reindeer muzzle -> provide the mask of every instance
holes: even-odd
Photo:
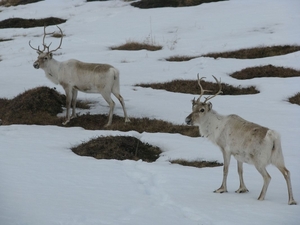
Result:
[[[39,65],[36,61],[33,65],[33,66],[35,69],[39,69]]]
[[[186,117],[185,121],[187,125],[192,125],[192,121],[191,118],[187,117]]]

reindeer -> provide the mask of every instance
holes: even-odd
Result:
[[[59,84],[64,88],[66,96],[66,121],[62,123],[65,125],[73,118],[77,116],[75,112],[77,95],[78,91],[89,93],[100,93],[106,101],[110,107],[107,126],[111,125],[113,114],[115,104],[111,97],[112,92],[120,102],[124,111],[125,123],[130,121],[127,114],[124,101],[120,93],[120,86],[119,71],[111,65],[105,64],[87,63],[72,59],[66,61],[60,62],[54,59],[52,53],[61,48],[63,37],[63,33],[60,27],[57,26],[60,32],[61,37],[59,45],[56,49],[49,51],[51,43],[48,45],[45,44],[45,37],[54,33],[46,33],[46,26],[44,27],[43,44],[43,49],[32,47],[29,40],[29,46],[38,52],[38,57],[33,65],[35,69],[43,69],[47,78],[55,84]],[[70,117],[70,109],[72,103],[72,114]]]
[[[233,155],[237,161],[237,168],[239,176],[240,185],[236,193],[243,193],[248,192],[243,179],[243,163],[253,164],[262,176],[264,181],[264,183],[260,194],[257,200],[264,200],[267,190],[271,178],[266,169],[266,165],[273,164],[278,168],[285,178],[287,185],[289,199],[287,204],[292,205],[297,204],[293,197],[292,189],[289,170],[285,167],[280,138],[279,134],[275,131],[251,122],[245,120],[237,115],[222,116],[212,109],[212,103],[207,101],[222,93],[222,87],[220,82],[213,76],[219,86],[219,91],[214,95],[207,97],[203,103],[200,100],[204,93],[208,91],[203,89],[200,82],[203,78],[199,79],[199,73],[198,76],[198,84],[201,90],[200,97],[196,100],[192,100],[192,113],[186,117],[185,122],[189,125],[198,125],[200,134],[205,137],[215,144],[219,146],[223,155],[224,162],[223,173],[223,180],[220,188],[214,191],[216,193],[222,193],[227,192],[227,178],[231,155]]]

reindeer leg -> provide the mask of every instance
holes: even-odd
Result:
[[[119,101],[122,106],[124,114],[125,120],[125,122],[130,122],[130,119],[128,118],[126,110],[124,101],[122,96],[118,93],[113,92],[113,93],[116,97],[116,99],[117,97]]]
[[[238,164],[238,172],[240,181],[240,185],[239,189],[234,192],[238,193],[242,193],[249,192],[244,183],[243,176],[243,162],[237,161],[238,162],[237,166]]]
[[[297,202],[294,200],[292,190],[291,182],[290,177],[290,173],[288,169],[284,166],[278,166],[276,167],[280,170],[284,177],[286,181],[288,190],[288,195],[289,199],[288,204],[291,205],[297,205]]]
[[[71,90],[68,86],[66,89],[65,87],[66,99],[66,121],[62,123],[64,124],[62,125],[66,125],[70,120],[70,111],[72,96],[72,88]]]
[[[230,158],[231,156],[228,152],[227,154],[223,148],[222,150],[224,162],[223,171],[223,180],[220,188],[214,191],[216,193],[222,193],[227,192],[227,182],[226,184],[227,180],[228,170],[230,162]]]
[[[267,171],[265,167],[260,167],[256,165],[255,166],[258,171],[259,171],[263,178],[264,182],[263,187],[260,194],[258,198],[258,200],[264,200],[271,178]]]
[[[76,107],[76,103],[78,91],[77,90],[73,88],[72,93],[72,112],[71,119],[72,119],[76,117],[76,110],[75,112]]]
[[[106,101],[108,104],[110,108],[109,114],[108,118],[109,116],[108,123],[104,126],[106,127],[110,126],[112,122],[113,113],[115,104],[113,100],[111,98],[110,94],[102,93],[101,93],[103,97]]]

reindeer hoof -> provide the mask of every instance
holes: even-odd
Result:
[[[234,192],[239,193],[246,193],[250,191],[246,188],[240,188]]]
[[[290,205],[297,205],[297,202],[294,200],[292,200],[287,203]]]
[[[69,123],[70,120],[67,120],[61,124],[66,125],[68,123]]]
[[[213,192],[216,193],[223,193],[227,192],[227,189],[221,188],[218,189]]]

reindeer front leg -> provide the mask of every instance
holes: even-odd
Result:
[[[77,96],[78,92],[77,90],[73,88],[72,93],[72,112],[71,119],[75,118],[76,116],[76,110],[75,112],[76,106]]]
[[[239,189],[234,192],[238,193],[244,193],[249,192],[245,185],[243,178],[243,162],[237,161],[239,178],[240,180],[240,185]]]
[[[227,153],[223,148],[222,150],[224,162],[223,171],[223,180],[220,188],[214,191],[216,193],[222,193],[227,192],[227,182],[228,170],[230,162],[230,157],[231,157],[230,153]]]
[[[66,119],[64,123],[63,121],[63,125],[66,125],[70,120],[70,111],[72,99],[72,95],[73,93],[72,88],[66,87],[64,87],[66,96]]]

